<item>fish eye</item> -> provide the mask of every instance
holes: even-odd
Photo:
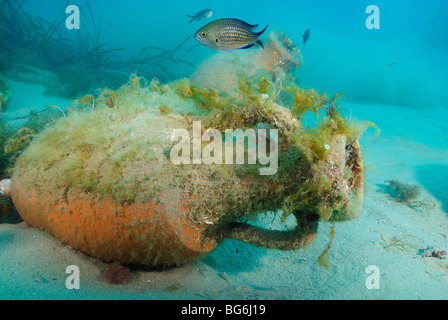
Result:
[[[215,43],[218,44],[219,43],[219,39],[215,39]]]
[[[203,38],[207,37],[207,32],[202,32],[201,35],[202,39]]]

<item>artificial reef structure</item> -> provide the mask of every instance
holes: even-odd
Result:
[[[216,247],[222,239],[232,238],[265,247],[290,250],[304,247],[314,239],[320,221],[342,221],[356,218],[361,212],[364,188],[363,167],[359,139],[366,125],[344,117],[338,109],[337,98],[297,87],[292,73],[301,63],[300,50],[282,33],[271,33],[265,50],[255,49],[216,54],[199,66],[191,78],[162,84],[155,80],[148,82],[134,75],[127,84],[115,91],[104,89],[98,96],[88,95],[76,101],[71,112],[38,135],[16,161],[11,183],[11,196],[20,215],[29,226],[41,228],[67,244],[91,256],[108,261],[156,266],[178,265],[202,256]],[[266,161],[250,162],[249,145],[255,146],[260,160],[261,139],[244,140],[244,161],[240,163],[227,162],[217,151],[225,139],[225,130],[242,130],[266,133],[263,158],[278,159],[275,173],[259,174],[267,166]],[[293,214],[297,223],[293,229],[284,231],[269,230],[253,226],[247,221],[264,212],[281,212],[283,219]],[[189,139],[182,140],[175,132],[202,136],[199,148]],[[307,113],[313,113],[319,120],[315,126],[307,126],[304,120]],[[195,154],[208,155],[213,163],[195,162]],[[226,150],[237,153],[236,143]],[[209,132],[215,133],[207,139],[203,138]],[[185,161],[176,161],[180,154]]]

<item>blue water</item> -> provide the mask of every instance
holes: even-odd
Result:
[[[253,24],[270,25],[268,31],[275,29],[284,32],[294,41],[300,45],[305,30],[310,28],[311,35],[304,52],[304,65],[298,76],[302,85],[329,92],[343,92],[347,99],[366,102],[403,104],[415,107],[446,106],[442,93],[448,85],[448,6],[444,0],[425,1],[421,0],[366,1],[362,0],[272,1],[268,0],[250,1],[160,1],[134,0],[128,5],[119,0],[103,1],[96,0],[90,2],[97,23],[105,29],[104,41],[116,48],[124,47],[131,51],[147,46],[156,46],[164,48],[173,48],[203,25],[204,21],[188,24],[186,14],[193,14],[204,8],[215,10],[212,19],[235,17]],[[51,21],[64,11],[64,2],[56,0],[30,0],[25,3],[25,8]],[[380,30],[368,30],[364,24],[368,16],[365,9],[372,4],[377,5],[380,10]],[[209,48],[201,47],[182,57],[194,64],[198,63],[213,53]],[[87,28],[88,15],[81,14],[81,28]],[[182,70],[186,75],[193,70],[185,65]],[[69,1],[69,3],[83,5],[85,1]]]
[[[188,23],[187,14],[191,15],[204,8],[211,8],[215,13],[209,21],[221,18],[237,18],[262,27],[269,23],[269,29],[261,39],[265,41],[269,32],[276,29],[285,33],[302,49],[303,65],[295,74],[301,87],[315,89],[321,92],[342,93],[342,112],[355,118],[374,122],[381,131],[380,136],[369,130],[361,141],[366,167],[366,189],[363,215],[358,219],[336,225],[336,237],[330,252],[331,267],[328,271],[317,266],[316,259],[328,243],[329,225],[323,225],[309,250],[289,252],[259,248],[233,240],[226,240],[205,258],[178,268],[152,271],[134,270],[126,286],[113,286],[106,283],[101,274],[108,265],[61,245],[45,232],[19,225],[0,224],[0,299],[128,299],[423,299],[448,299],[448,260],[422,259],[416,252],[431,245],[448,251],[448,106],[445,93],[448,87],[448,5],[446,0],[290,0],[227,1],[139,0],[90,0],[97,28],[102,30],[101,41],[111,48],[125,48],[116,54],[125,59],[143,47],[173,49],[208,21]],[[383,191],[384,180],[395,179],[420,184],[423,189],[423,197],[435,201],[437,207],[427,215],[392,201]],[[174,56],[190,63],[171,66],[173,73],[166,77],[167,81],[190,76],[199,64],[216,52],[190,38],[184,46],[192,46],[191,50]],[[22,9],[49,21],[65,15],[65,2],[60,0],[27,0]],[[85,266],[81,290],[71,291],[65,288],[65,267],[71,264]],[[380,290],[366,290],[364,283],[366,277],[365,268],[371,264],[379,265],[384,283]],[[81,6],[81,30],[65,30],[63,24],[57,25],[68,38],[75,39],[78,33],[92,27],[84,1],[70,0],[66,3]],[[384,250],[384,239],[400,236],[416,247],[414,251]],[[369,30],[366,26],[366,7],[373,4],[380,8],[380,29]],[[55,253],[53,261],[41,259],[40,251],[47,253],[49,245]],[[11,82],[22,98],[34,91],[23,90],[23,84]],[[302,36],[307,28],[312,32],[305,48],[302,43]],[[414,275],[412,283],[402,280],[410,274]],[[19,107],[13,103],[6,112]]]

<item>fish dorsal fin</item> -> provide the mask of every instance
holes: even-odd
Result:
[[[230,20],[235,21],[246,25],[250,25],[245,22],[239,19],[233,18],[226,18],[224,19],[219,19],[222,20]]]
[[[249,24],[246,22],[242,20],[234,18],[227,18],[224,20],[231,20],[242,24],[250,28],[251,29],[255,28],[259,26],[258,24],[253,25]]]

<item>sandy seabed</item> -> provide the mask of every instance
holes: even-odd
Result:
[[[260,248],[234,240],[225,240],[212,252],[200,260],[175,268],[160,270],[132,269],[129,277],[123,285],[111,285],[103,277],[108,264],[87,256],[67,246],[43,231],[28,227],[25,223],[0,225],[0,299],[305,299],[448,299],[448,260],[420,256],[427,247],[448,251],[448,160],[447,109],[427,108],[415,108],[342,102],[343,112],[355,118],[374,122],[381,130],[380,136],[370,129],[361,140],[366,170],[365,200],[361,217],[352,221],[335,224],[335,237],[328,256],[330,264],[328,270],[318,265],[317,260],[328,244],[330,224],[321,222],[317,237],[308,248],[296,251],[283,251]],[[3,116],[13,118],[28,114],[30,109],[41,110],[49,104],[64,106],[68,101],[43,94],[43,87],[13,82],[14,98]],[[385,190],[385,181],[392,179],[419,184],[423,189],[419,199],[433,202],[435,206],[429,209],[413,208],[393,200]],[[80,290],[66,289],[66,268],[71,265],[79,266],[80,273]],[[368,289],[365,282],[371,274],[365,272],[369,265],[376,265],[380,271],[379,289]],[[272,216],[266,215],[258,222],[272,224]],[[398,240],[401,246],[389,245]]]

